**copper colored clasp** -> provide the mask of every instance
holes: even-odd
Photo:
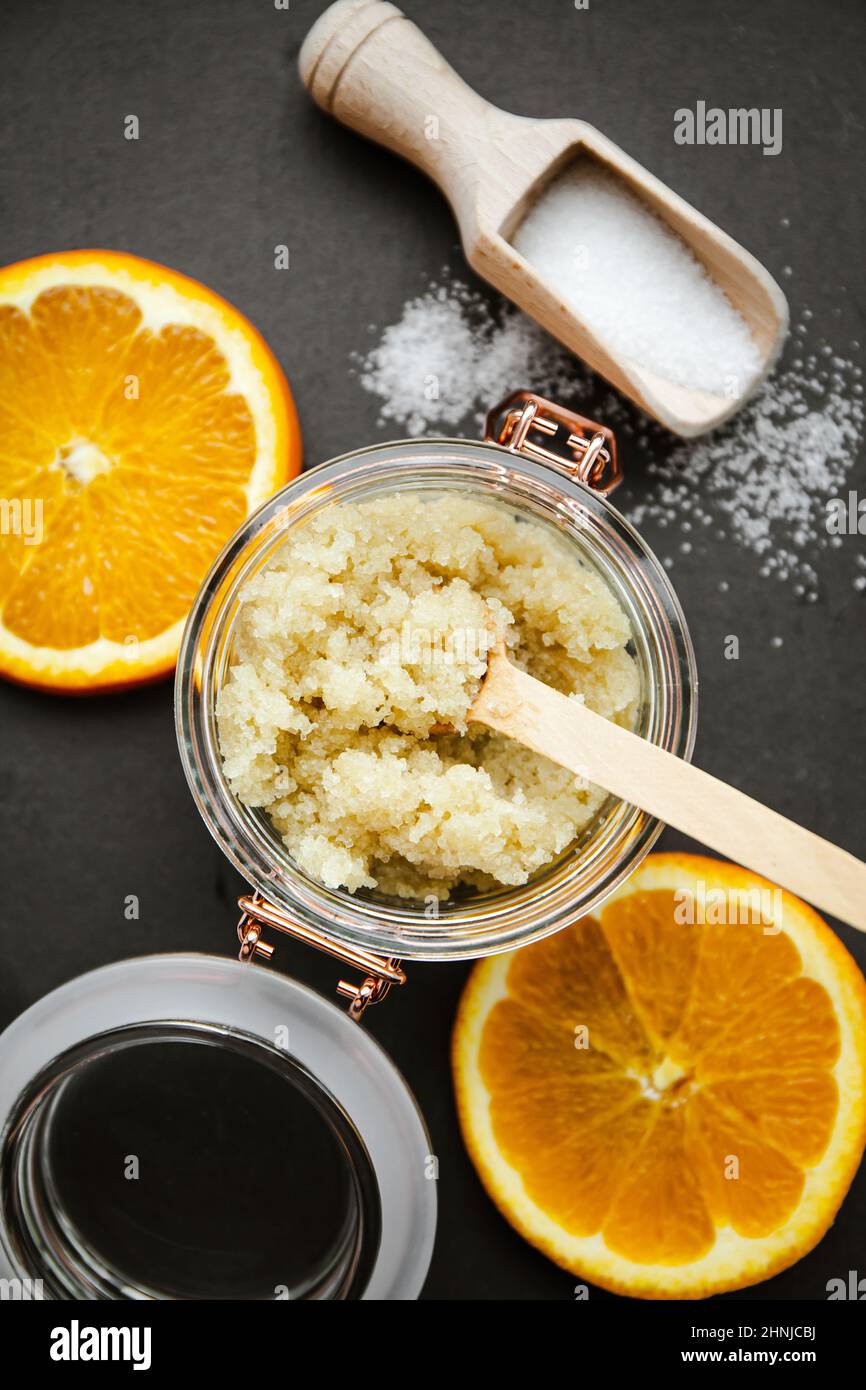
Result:
[[[277,949],[261,939],[264,926],[269,927],[300,940],[362,972],[365,977],[359,986],[344,980],[338,982],[337,993],[349,1000],[348,1015],[358,1021],[369,1004],[379,1002],[386,997],[392,985],[405,983],[406,976],[396,959],[383,957],[362,948],[339,944],[323,932],[294,920],[259,894],[255,893],[237,900],[242,913],[237,930],[240,943],[239,960],[251,961],[259,957],[269,962]]]
[[[488,413],[485,426],[485,440],[527,457],[552,465],[596,491],[606,495],[613,491],[622,480],[622,471],[618,461],[615,437],[611,430],[528,391],[516,391]],[[550,442],[543,444],[538,436]]]

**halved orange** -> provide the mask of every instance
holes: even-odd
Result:
[[[280,367],[257,331],[236,309],[203,286],[179,273],[134,256],[99,250],[55,253],[0,269],[0,674],[25,683],[58,690],[98,690],[157,678],[173,669],[186,614],[212,559],[248,514],[300,469],[300,435],[292,397]]]
[[[595,916],[521,951],[481,961],[470,976],[455,1023],[453,1061],[459,1115],[468,1150],[491,1197],[524,1237],[576,1276],[620,1293],[649,1298],[697,1298],[759,1282],[793,1263],[817,1243],[833,1220],[862,1157],[866,1136],[866,981],[836,935],[808,906],[740,867],[697,856],[662,854],[651,856]]]

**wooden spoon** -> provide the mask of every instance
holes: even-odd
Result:
[[[415,163],[436,181],[453,207],[469,263],[476,271],[657,420],[681,436],[690,437],[710,429],[735,412],[762,381],[778,356],[788,325],[788,308],[782,291],[763,266],[732,239],[590,125],[576,119],[535,119],[520,117],[494,107],[463,82],[418,28],[387,0],[338,0],[317,20],[302,46],[299,62],[302,79],[316,102],[340,121]],[[546,184],[581,154],[593,157],[615,174],[687,243],[748,324],[760,354],[760,370],[731,398],[676,384],[626,358],[617,357],[564,302],[556,285],[546,281],[509,243],[524,214]]]
[[[489,652],[487,674],[467,716],[523,744],[738,863],[752,869],[851,926],[866,931],[866,865],[853,856],[714,777],[586,708],[511,665],[501,642]]]

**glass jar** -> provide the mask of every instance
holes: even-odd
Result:
[[[380,895],[329,891],[300,872],[266,818],[237,801],[221,772],[215,708],[230,663],[241,588],[293,531],[322,509],[389,493],[458,492],[491,500],[551,530],[612,589],[630,622],[640,688],[637,732],[684,759],[692,752],[696,713],[696,666],[685,620],[663,569],[632,527],[605,499],[618,474],[611,432],[524,391],[490,412],[486,443],[439,439],[385,444],[356,451],[307,472],[264,505],[229,542],[202,586],[186,627],[176,681],[176,718],[181,757],[194,798],[209,830],[254,891],[240,900],[240,961],[205,955],[162,955],[110,965],[73,980],[37,1002],[0,1036],[0,1279],[13,1296],[78,1299],[412,1299],[419,1295],[431,1259],[436,1221],[436,1159],[415,1099],[383,1050],[356,1024],[366,1008],[406,980],[401,961],[460,959],[515,948],[566,926],[596,906],[639,865],[663,827],[650,816],[610,798],[575,845],[523,886],[440,903],[436,915]],[[361,983],[339,982],[349,1013],[278,972],[251,968],[247,962],[275,954],[263,932],[293,934],[361,972]]]
[[[521,886],[439,904],[436,913],[370,892],[351,893],[327,889],[298,870],[265,813],[248,809],[233,795],[222,770],[215,708],[232,659],[232,642],[244,582],[264,568],[288,536],[325,508],[394,493],[461,493],[506,505],[512,512],[549,528],[610,587],[629,619],[641,690],[636,732],[682,758],[690,759],[695,735],[697,683],[693,650],[682,609],[661,565],[628,521],[607,501],[604,492],[614,485],[615,445],[610,432],[523,391],[494,408],[488,418],[488,443],[441,439],[388,443],[357,450],[308,471],[272,498],[234,535],[203,584],[189,619],[180,655],[176,688],[176,721],[182,761],[195,802],[218,845],[272,911],[267,925],[298,932],[307,939],[380,952],[387,958],[440,960],[472,958],[528,944],[592,912],[636,868],[660,835],[662,825],[639,809],[610,798],[581,837],[564,855]],[[562,454],[554,453],[553,426],[559,434]],[[580,472],[596,480],[595,486],[580,480]]]

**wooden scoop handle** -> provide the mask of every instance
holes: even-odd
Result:
[[[471,230],[473,195],[492,147],[494,158],[505,131],[524,124],[522,119],[501,111],[484,100],[459,77],[424,34],[388,0],[339,0],[324,12],[305,38],[298,61],[302,80],[317,104],[346,125],[413,162],[437,182],[450,201],[465,236]]]
[[[491,652],[486,679],[471,709],[471,717],[513,738],[733,860],[757,872],[851,926],[866,931],[866,863],[687,762],[616,725],[512,666],[501,653]]]

